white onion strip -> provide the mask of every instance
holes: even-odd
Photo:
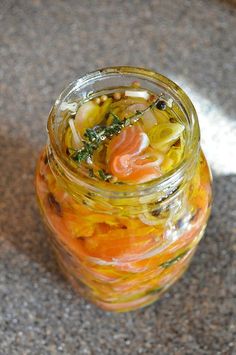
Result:
[[[69,123],[72,133],[75,146],[75,148],[77,148],[81,147],[82,143],[82,141],[79,135],[79,134],[76,129],[74,124],[74,120],[73,119],[69,119]]]
[[[132,91],[126,90],[125,92],[125,96],[130,97],[134,97],[145,98],[143,99],[148,100],[150,97],[149,93],[146,91],[136,91],[138,90]]]

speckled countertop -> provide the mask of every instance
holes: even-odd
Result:
[[[9,0],[0,2],[0,36],[1,40],[0,57],[0,110],[1,206],[0,223],[1,227],[0,244],[0,355],[29,354],[102,354],[199,355],[236,354],[235,340],[236,336],[236,274],[235,254],[236,248],[236,176],[235,61],[236,1],[204,0],[144,0],[57,1],[29,0]],[[115,315],[106,313],[87,303],[76,295],[60,274],[50,250],[37,208],[34,195],[33,178],[35,161],[46,139],[45,125],[50,107],[62,88],[77,76],[99,67],[122,64],[142,66],[152,68],[170,77],[182,86],[191,97],[198,110],[202,131],[203,145],[213,169],[215,201],[211,218],[204,238],[187,273],[160,301],[144,309],[132,313]]]

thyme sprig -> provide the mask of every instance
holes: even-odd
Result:
[[[97,176],[98,177],[102,180],[104,181],[108,181],[114,178],[111,174],[106,173],[103,169],[99,169],[96,173],[92,168],[89,168],[88,173],[89,177],[91,177],[92,178]]]
[[[109,126],[98,126],[91,128],[86,129],[84,136],[86,140],[82,140],[83,146],[80,150],[75,150],[71,155],[71,158],[79,163],[91,161],[93,154],[98,148],[103,141],[107,139],[111,139],[114,135],[118,135],[123,128],[130,126],[137,122],[145,113],[156,106],[161,98],[161,94],[154,102],[143,110],[138,110],[132,115],[122,121],[117,115],[112,112],[109,113],[113,118],[112,124]]]

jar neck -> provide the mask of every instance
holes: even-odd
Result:
[[[50,167],[56,178],[60,180],[67,189],[75,198],[80,199],[86,195],[91,194],[99,199],[101,204],[120,208],[125,207],[122,205],[131,206],[138,201],[141,203],[146,200],[150,202],[154,201],[160,203],[165,200],[169,199],[191,179],[194,173],[199,154],[199,129],[197,115],[191,102],[185,93],[174,83],[161,75],[148,70],[138,68],[126,67],[119,67],[115,68],[107,68],[88,74],[72,83],[60,96],[56,102],[49,116],[48,123],[49,141],[47,149]],[[126,84],[125,79],[132,81],[136,80],[141,81],[142,86],[158,94],[162,93],[167,101],[171,97],[175,109],[179,116],[184,117],[186,130],[186,145],[182,160],[178,166],[168,173],[153,181],[136,185],[118,185],[100,181],[98,182],[91,178],[84,176],[70,164],[68,157],[64,154],[60,148],[60,140],[63,129],[63,122],[61,118],[61,108],[62,104],[68,104],[74,101],[78,101],[86,96],[91,88],[95,93],[98,89],[97,82],[100,90],[111,86],[112,80],[119,86]]]

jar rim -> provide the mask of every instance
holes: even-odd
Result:
[[[115,67],[107,67],[90,72],[70,83],[62,92],[56,100],[49,115],[47,126],[49,137],[49,144],[50,152],[52,152],[56,162],[66,175],[73,183],[78,184],[91,191],[105,197],[113,198],[132,197],[148,195],[154,192],[172,190],[176,183],[182,181],[185,171],[191,168],[193,161],[197,157],[199,149],[200,133],[197,114],[193,105],[187,94],[174,82],[163,75],[151,70],[139,67],[125,66],[117,66]],[[125,76],[134,75],[137,79],[142,79],[150,81],[158,88],[162,87],[168,91],[182,109],[189,123],[188,150],[185,149],[184,155],[179,165],[175,168],[156,179],[135,185],[130,185],[126,184],[122,185],[110,184],[106,182],[97,181],[86,177],[74,170],[67,157],[62,155],[56,140],[54,126],[55,120],[59,112],[60,106],[73,91],[78,90],[90,82],[94,82],[110,76]]]

